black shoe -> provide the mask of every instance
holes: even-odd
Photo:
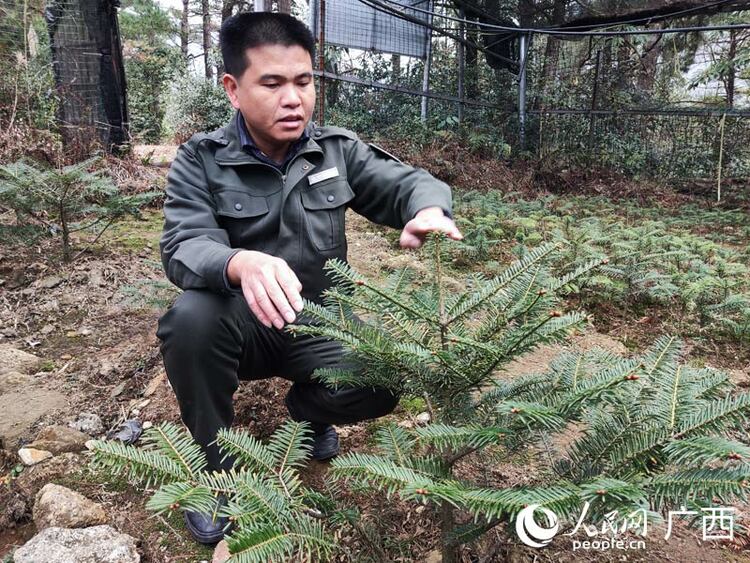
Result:
[[[228,526],[229,521],[227,517],[193,511],[184,511],[184,519],[187,527],[194,539],[202,544],[208,545],[212,545],[216,544],[224,538],[224,534],[229,531]],[[225,497],[219,497],[217,502],[216,513],[227,503]]]
[[[337,433],[333,426],[329,425],[325,425],[313,435],[313,441],[312,458],[319,461],[328,460],[338,455],[340,450],[339,442],[339,438]]]

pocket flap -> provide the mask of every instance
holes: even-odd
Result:
[[[352,200],[355,195],[349,184],[345,180],[341,180],[317,186],[307,190],[302,191],[302,203],[305,208],[311,210],[333,209],[341,206]]]
[[[228,190],[224,190],[213,193],[216,204],[218,215],[236,218],[243,218],[259,216],[268,213],[269,208],[265,197],[254,196],[244,192]]]

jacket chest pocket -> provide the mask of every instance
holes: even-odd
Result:
[[[346,204],[356,196],[344,178],[336,178],[328,182],[323,182],[301,192],[302,204],[304,208],[309,237],[317,249],[322,251],[329,250],[339,247],[345,239],[345,218]]]
[[[269,206],[266,197],[252,195],[246,192],[233,190],[220,190],[213,193],[214,200],[216,204],[216,212],[219,217],[219,223],[227,231],[232,246],[258,250],[265,246],[269,224]]]

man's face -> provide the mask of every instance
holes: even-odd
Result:
[[[239,78],[226,74],[223,79],[223,84],[233,106],[241,111],[251,135],[260,148],[274,149],[281,148],[298,139],[311,118],[315,102],[315,91],[310,54],[301,46],[264,45],[249,49],[245,52],[250,64]]]

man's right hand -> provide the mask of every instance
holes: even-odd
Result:
[[[302,285],[295,274],[284,260],[261,252],[244,250],[234,255],[230,260],[227,267],[227,276],[231,285],[240,286],[250,309],[260,322],[269,328],[274,325],[278,330],[284,327],[284,321],[291,323],[296,319],[295,311],[300,312],[304,306],[301,295]]]

